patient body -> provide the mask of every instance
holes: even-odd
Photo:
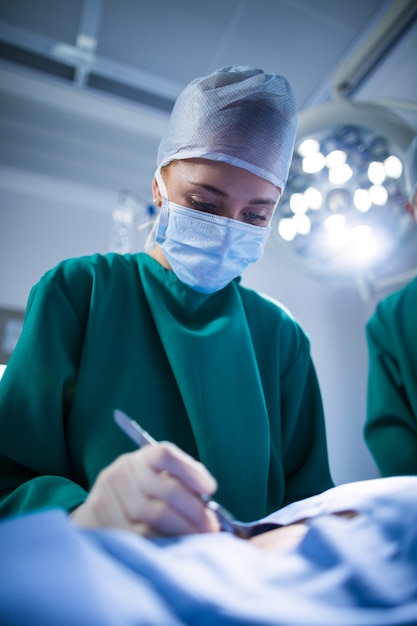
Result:
[[[308,518],[296,521],[259,534],[249,539],[252,544],[261,549],[268,550],[290,550],[298,545],[308,531]],[[336,511],[330,514],[340,517],[350,519],[358,515],[357,511],[348,510],[350,511]]]
[[[247,541],[225,532],[188,535],[174,538],[147,539],[128,531],[107,529],[88,530],[71,523],[62,510],[47,511],[7,520],[0,525],[0,621],[2,625],[60,626],[81,623],[85,626],[121,626],[215,624],[219,626],[375,626],[416,626],[417,619],[417,477],[393,477],[338,486],[319,495],[292,504],[263,519],[283,526]]]

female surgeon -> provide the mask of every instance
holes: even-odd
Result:
[[[156,173],[152,184],[154,199],[160,210],[155,226],[154,242],[146,252],[124,255],[106,254],[67,260],[45,274],[30,292],[23,331],[0,384],[0,515],[8,516],[48,507],[64,508],[80,526],[125,528],[150,537],[219,530],[217,518],[203,500],[216,491],[216,499],[244,522],[257,519],[289,503],[331,488],[322,402],[306,334],[283,305],[241,285],[240,276],[247,266],[260,258],[270,230],[271,219],[287,179],[296,131],[296,103],[287,79],[248,67],[230,66],[191,82],[178,97],[158,152]],[[115,408],[125,411],[162,443],[137,450],[111,418]]]

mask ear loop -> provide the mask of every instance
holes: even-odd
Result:
[[[153,221],[152,225],[148,234],[145,241],[144,248],[145,252],[149,252],[156,247],[156,232],[158,228],[159,222],[159,216],[157,216]]]
[[[163,200],[162,206],[152,226],[145,243],[145,251],[148,252],[152,250],[157,244],[162,242],[166,238],[164,237],[168,222],[168,200],[166,187],[161,172],[161,168],[158,167],[154,175],[156,181]]]
[[[158,167],[154,175],[154,179],[155,177],[160,192],[163,199],[168,200],[168,196],[164,180],[161,172],[161,168],[159,167]]]

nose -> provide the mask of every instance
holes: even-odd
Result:
[[[243,220],[242,213],[242,207],[230,203],[223,207],[222,210],[221,215],[230,219],[238,220],[242,221]]]

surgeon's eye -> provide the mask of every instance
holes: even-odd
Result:
[[[190,197],[189,199],[189,203],[191,207],[192,208],[203,211],[208,212],[216,212],[218,207],[214,204],[210,202],[194,197]]]
[[[265,225],[267,221],[268,223],[269,216],[266,215],[261,213],[251,212],[245,212],[244,215],[245,221],[252,224],[259,225]]]

